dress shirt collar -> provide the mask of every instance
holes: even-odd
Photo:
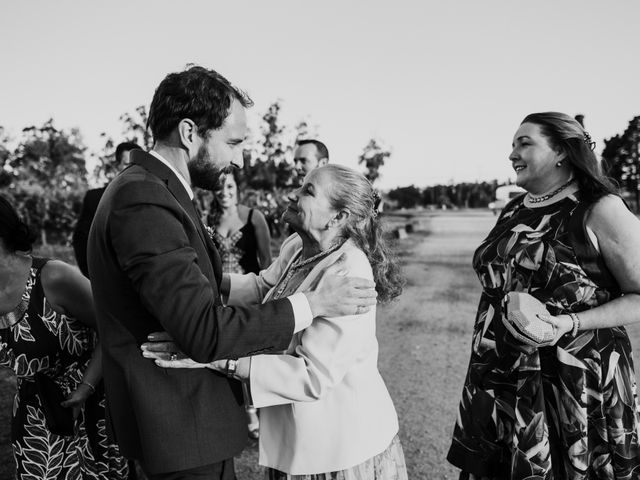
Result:
[[[182,184],[187,192],[189,196],[190,200],[193,200],[194,196],[193,190],[189,184],[183,176],[177,169],[158,153],[154,150],[150,150],[149,154],[155,157],[165,165],[175,174]]]

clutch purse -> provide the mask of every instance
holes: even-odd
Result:
[[[504,298],[503,302],[504,308],[504,314],[501,319],[508,331],[518,340],[527,345],[538,347],[550,345],[555,337],[554,327],[550,324],[537,317],[537,315],[550,315],[544,304],[531,295],[525,292],[509,292]]]
[[[49,431],[55,434],[63,436],[73,436],[75,423],[73,416],[73,409],[64,407],[60,403],[64,401],[65,397],[60,387],[56,384],[54,380],[42,372],[36,372],[34,378],[36,390],[44,413],[46,426]]]

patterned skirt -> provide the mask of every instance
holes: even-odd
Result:
[[[387,449],[381,453],[371,458],[360,464],[345,470],[317,474],[297,475],[291,475],[272,468],[267,468],[265,472],[264,480],[408,480],[408,476],[403,451],[398,436],[396,435]]]

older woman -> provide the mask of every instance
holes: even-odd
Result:
[[[447,460],[462,469],[461,478],[518,479],[631,479],[640,478],[639,418],[630,342],[623,325],[640,321],[640,222],[631,214],[608,180],[601,173],[590,136],[577,121],[565,114],[550,112],[527,115],[515,134],[510,159],[517,176],[516,183],[527,191],[505,207],[496,225],[476,251],[473,263],[483,289],[473,335],[471,359]],[[503,297],[513,291],[528,292],[543,303],[551,315],[541,317],[553,325],[555,333],[551,346],[529,347],[512,337],[502,320],[504,316]]]
[[[259,355],[227,361],[218,361],[206,366],[248,382],[254,405],[261,408],[260,462],[267,467],[266,479],[407,479],[401,446],[397,437],[398,423],[394,406],[377,367],[378,346],[375,334],[375,308],[366,313],[337,318],[317,317],[310,327],[294,336],[286,352],[279,355]],[[370,183],[359,172],[337,165],[326,165],[308,174],[301,188],[292,195],[284,218],[297,233],[285,241],[275,262],[259,275],[229,276],[230,289],[229,304],[266,301],[315,288],[326,272],[337,271],[375,279],[379,301],[389,301],[401,293],[401,284],[397,267],[390,259],[376,211],[378,201]],[[145,344],[146,354],[163,367],[204,367],[187,359],[170,360],[163,345]]]
[[[12,443],[17,469],[15,478],[50,478],[74,480],[93,478],[102,480],[127,478],[127,462],[118,453],[117,447],[108,441],[105,426],[104,395],[98,385],[102,376],[99,346],[93,349],[92,330],[95,326],[93,303],[89,282],[78,269],[63,262],[35,257],[29,254],[35,237],[7,199],[0,197],[0,324],[0,367],[13,369],[19,382],[13,408]]]

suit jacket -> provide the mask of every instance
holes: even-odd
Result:
[[[398,420],[392,401],[377,367],[378,345],[375,333],[375,307],[365,314],[330,318],[317,316],[309,327],[295,334],[284,355],[258,355],[251,358],[250,389],[254,405],[260,409],[260,464],[296,475],[332,472],[353,467],[384,451],[398,432]],[[230,304],[251,304],[261,300],[268,301],[279,278],[284,275],[301,250],[301,239],[295,234],[283,244],[279,257],[270,268],[258,275],[231,276]],[[374,279],[367,256],[349,240],[336,251],[318,263],[299,286],[297,291],[313,289],[325,273],[335,268],[346,270],[348,275]],[[343,253],[343,261],[336,263]]]
[[[106,187],[103,187],[95,189],[91,189],[86,192],[80,214],[73,233],[72,244],[76,259],[77,264],[83,274],[88,277],[87,254],[87,244],[90,228],[101,198],[104,193]]]
[[[219,292],[221,274],[220,259],[184,187],[171,169],[146,152],[132,151],[132,164],[110,183],[101,200],[89,236],[88,259],[103,355],[103,365],[108,417],[114,437],[125,456],[142,460],[151,473],[177,471],[217,462],[237,454],[245,445],[247,437],[240,384],[221,375],[198,369],[162,369],[141,355],[140,346],[151,332],[166,330],[185,353],[196,360],[203,362],[286,348],[294,331],[293,309],[288,299],[246,308],[222,307]]]

